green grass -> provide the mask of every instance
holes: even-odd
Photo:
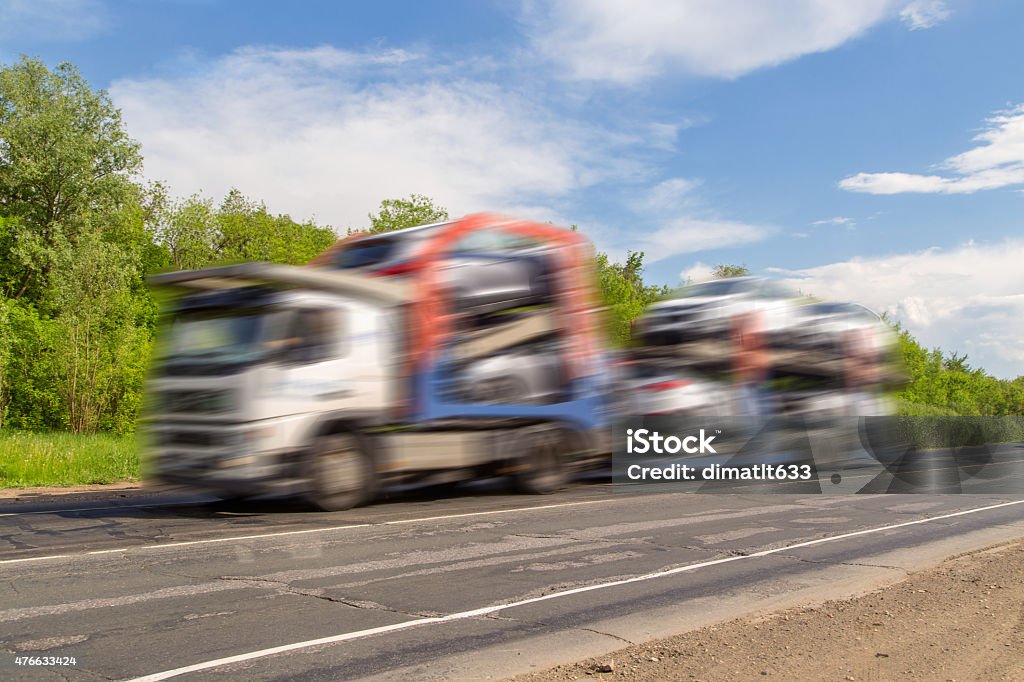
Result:
[[[974,446],[996,443],[1024,442],[1024,416],[981,416],[965,414],[953,407],[940,407],[916,404],[901,400],[898,404],[898,431],[900,439],[912,442],[917,447],[923,449]]]
[[[136,436],[119,436],[111,434],[80,434],[56,432],[34,433],[3,429],[0,433],[0,488],[80,485],[110,483],[140,479],[140,472],[138,443]]]

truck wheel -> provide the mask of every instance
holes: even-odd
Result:
[[[309,490],[305,496],[324,511],[342,511],[372,500],[377,494],[377,480],[372,461],[355,434],[341,433],[323,437],[315,444],[308,468]]]
[[[559,430],[548,427],[528,431],[522,435],[520,455],[512,475],[513,482],[520,491],[531,494],[550,494],[562,487],[567,478],[563,452],[564,448],[563,439]]]

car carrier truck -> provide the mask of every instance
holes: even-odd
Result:
[[[559,488],[571,468],[608,455],[613,400],[595,297],[592,248],[582,235],[552,226],[481,214],[445,223],[402,267],[400,276],[327,268],[251,263],[153,276],[152,285],[177,290],[148,391],[149,476],[154,480],[192,485],[229,498],[274,493],[301,494],[325,510],[341,510],[373,500],[383,483],[399,481],[454,481],[490,475],[507,475],[526,492],[547,493]],[[451,246],[468,234],[493,230],[531,245],[531,258],[546,253],[545,301],[500,311],[491,296],[484,311],[458,306],[465,292],[455,293],[446,274]],[[485,400],[464,386],[476,362],[537,344],[556,350],[559,391],[541,401],[491,395]]]

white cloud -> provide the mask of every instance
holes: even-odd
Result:
[[[699,261],[697,263],[683,270],[679,273],[680,281],[684,283],[689,282],[697,283],[707,281],[714,277],[714,267]]]
[[[643,155],[662,143],[647,139],[648,124],[637,122],[632,130],[600,128],[565,117],[518,91],[487,82],[443,75],[446,69],[420,55],[399,50],[365,53],[325,47],[303,50],[247,47],[177,78],[116,81],[110,89],[113,100],[123,111],[130,133],[143,143],[147,176],[166,181],[174,194],[187,195],[200,190],[219,198],[232,186],[266,203],[271,210],[344,228],[362,226],[381,200],[421,192],[458,215],[481,210],[492,210],[540,220],[576,223],[614,258],[630,249],[646,251],[648,263],[681,254],[740,245],[766,238],[771,229],[719,218],[696,196],[701,179],[674,177],[652,182],[657,170]],[[604,225],[583,191],[600,185],[616,195],[635,218],[630,233]],[[672,138],[678,125],[665,133]]]
[[[0,0],[0,39],[23,41],[27,40],[64,41],[84,39],[102,32],[108,27],[108,17],[104,6],[96,0]]]
[[[851,230],[857,225],[851,218],[843,216],[836,216],[831,218],[814,221],[810,224],[813,226],[829,225],[844,226]]]
[[[900,15],[901,3],[896,0],[780,0],[773,2],[754,0],[561,0],[527,4],[524,21],[540,54],[563,66],[572,78],[630,85],[672,70],[710,77],[735,78],[758,69],[776,65],[810,54],[831,50],[865,33],[869,28]],[[930,26],[946,17],[940,3],[918,0],[903,9],[904,21],[914,28]]]
[[[525,96],[486,82],[458,79],[443,81],[425,76],[417,55],[398,50],[365,54],[320,46],[311,50],[243,48],[187,76],[168,79],[118,80],[109,88],[113,100],[123,111],[130,133],[143,143],[147,176],[166,180],[177,195],[201,190],[219,197],[232,185],[267,203],[271,210],[288,212],[298,218],[314,217],[339,228],[362,225],[382,199],[424,193],[457,215],[478,210],[513,210],[527,206],[536,214],[577,190],[609,177],[632,173],[631,162],[613,147],[626,139],[558,116]]]
[[[631,248],[645,252],[647,262],[656,262],[677,255],[715,249],[737,247],[762,240],[773,234],[774,230],[768,227],[726,220],[715,220],[679,217],[670,221],[663,227],[648,233],[633,235]]]
[[[650,264],[684,254],[738,247],[766,239],[777,232],[776,227],[749,223],[720,217],[715,210],[704,202],[699,191],[704,181],[699,178],[671,177],[658,182],[645,190],[631,190],[632,197],[620,204],[634,214],[628,231],[598,222],[582,221],[580,227],[595,243],[598,249],[608,254],[611,259],[621,261],[630,250],[645,253],[645,263]]]
[[[857,301],[900,320],[927,347],[938,346],[947,351],[967,352],[974,363],[999,376],[1014,377],[1024,374],[1024,273],[1019,264],[1024,260],[1024,240],[984,245],[969,243],[958,248],[945,250],[934,248],[919,252],[869,259],[857,259],[794,271],[780,271],[792,286],[825,299]]]
[[[776,228],[722,218],[702,200],[699,190],[704,182],[698,178],[672,177],[656,183],[645,191],[632,192],[636,197],[623,202],[623,207],[633,210],[634,221],[627,232],[604,224],[583,221],[580,227],[611,259],[621,261],[629,250],[644,252],[647,265],[684,254],[742,246],[768,238],[777,232]]]
[[[682,178],[677,177],[663,180],[649,190],[643,205],[650,209],[658,211],[673,211],[692,204],[694,200],[693,192],[703,183],[700,179]]]
[[[998,113],[987,120],[988,127],[972,139],[980,144],[965,152],[946,159],[940,166],[950,172],[946,175],[923,175],[900,172],[860,173],[843,179],[839,184],[841,188],[851,191],[875,194],[924,193],[964,194],[1024,184],[1024,105],[1019,105]]]
[[[943,0],[914,0],[901,10],[899,17],[910,30],[928,29],[948,19],[951,13]]]

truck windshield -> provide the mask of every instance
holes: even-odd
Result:
[[[169,349],[171,356],[183,359],[211,358],[238,359],[259,355],[268,350],[272,349],[286,331],[288,313],[284,311],[264,312],[252,311],[244,314],[191,316],[180,319],[173,325]]]

